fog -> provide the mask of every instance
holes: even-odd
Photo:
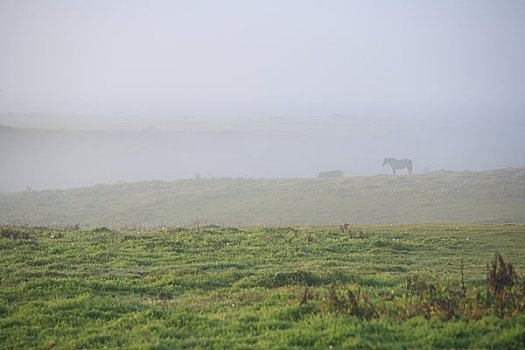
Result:
[[[161,180],[201,177],[315,177],[319,171],[341,169],[349,176],[388,174],[391,170],[381,166],[384,157],[412,158],[416,174],[442,169],[461,171],[525,166],[525,1],[220,1],[0,1],[0,6],[0,125],[8,126],[0,129],[0,191],[63,188],[124,181]]]

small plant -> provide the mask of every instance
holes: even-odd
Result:
[[[348,223],[345,223],[340,226],[341,233],[348,233],[349,237],[352,238],[352,231]]]
[[[323,284],[323,280],[316,275],[310,272],[301,270],[286,272],[279,272],[266,279],[262,281],[261,286],[268,287],[277,287],[295,285],[310,286],[314,286],[318,285]]]
[[[5,226],[1,226],[0,229],[0,238],[15,239],[30,239],[31,237],[28,231],[20,227],[15,227],[7,225]]]
[[[325,296],[322,298],[321,307],[333,312],[345,314],[366,319],[378,318],[381,317],[373,304],[361,289],[359,286],[350,286],[343,292],[337,290],[333,283],[327,290]]]
[[[489,269],[487,278],[488,282],[488,297],[487,301],[496,308],[496,312],[499,317],[505,317],[505,314],[512,309],[519,308],[520,294],[524,293],[523,289],[518,295],[511,289],[518,283],[518,277],[511,263],[506,263],[500,253],[497,252],[492,265]]]
[[[92,230],[92,232],[99,233],[106,233],[113,232],[110,229],[104,226],[100,226],[102,227],[98,227]]]
[[[300,302],[300,305],[305,305],[310,301],[315,299],[315,295],[311,290],[309,287],[305,287],[305,288],[302,294]]]
[[[356,235],[356,238],[365,239],[369,238],[369,234],[365,231],[361,229],[361,230],[358,231]]]
[[[57,231],[59,232],[55,232],[50,235],[50,238],[55,239],[60,239],[64,237],[64,235],[62,231]]]
[[[314,241],[314,237],[312,233],[308,231],[305,231],[305,239],[306,243],[312,243]]]
[[[177,233],[188,232],[189,230],[190,229],[181,226],[177,226],[175,227],[165,227],[163,230],[164,232],[172,234],[173,233]]]
[[[171,293],[163,291],[162,291],[157,295],[157,299],[162,301],[166,301],[172,299],[173,299],[173,295]]]

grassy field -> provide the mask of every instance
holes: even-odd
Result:
[[[0,349],[98,349],[103,348],[176,349],[335,349],[366,348],[398,349],[413,348],[484,348],[521,349],[525,343],[525,286],[522,278],[525,268],[525,226],[517,225],[353,225],[351,235],[332,226],[227,228],[206,226],[195,229],[173,228],[149,232],[112,230],[101,228],[89,231],[3,226],[0,231]],[[493,266],[495,252],[500,252],[505,261]]]
[[[383,175],[366,177],[346,177],[326,179],[206,179],[165,182],[160,181],[98,186],[66,190],[44,191],[29,191],[21,193],[0,193],[0,223],[32,225],[79,225],[85,229],[104,225],[111,228],[128,227],[139,225],[151,228],[165,226],[191,226],[196,222],[229,226],[332,225],[346,222],[354,224],[425,223],[525,223],[525,169],[501,169],[481,172],[438,172],[408,176]]]

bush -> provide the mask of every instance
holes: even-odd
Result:
[[[452,285],[433,281],[428,276],[410,275],[406,278],[406,283],[403,291],[394,291],[384,296],[368,295],[358,286],[351,286],[339,291],[334,284],[316,293],[307,286],[300,296],[300,305],[310,305],[314,302],[322,310],[350,315],[365,319],[385,317],[389,317],[401,321],[414,317],[422,316],[426,319],[438,319],[443,321],[456,320],[471,320],[493,315],[503,319],[523,313],[525,309],[525,280],[519,278],[511,263],[506,263],[500,254],[496,252],[494,261],[487,275],[487,291],[484,297],[479,286],[469,289],[465,286],[462,267],[461,280]],[[306,284],[313,287],[314,283]]]

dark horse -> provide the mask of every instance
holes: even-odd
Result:
[[[408,172],[412,175],[413,164],[411,160],[409,159],[404,159],[400,160],[392,158],[385,158],[383,162],[383,166],[387,165],[388,163],[391,167],[394,175],[396,175],[396,169],[400,169],[407,168]]]

